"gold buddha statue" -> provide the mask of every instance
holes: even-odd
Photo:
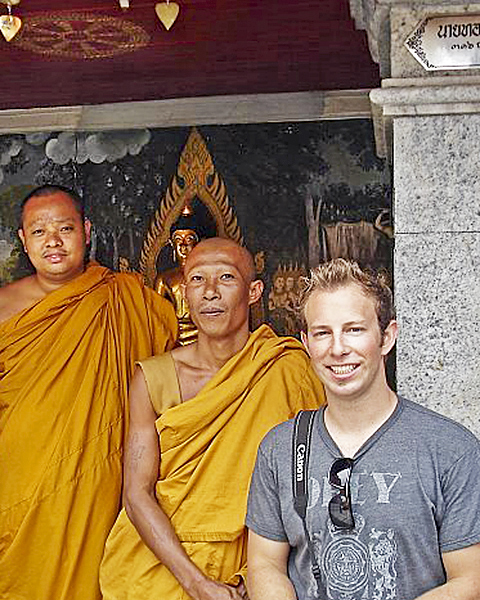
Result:
[[[194,324],[191,320],[188,306],[183,294],[181,285],[184,280],[184,268],[186,260],[191,251],[199,241],[197,233],[192,229],[187,228],[183,229],[180,228],[173,231],[169,240],[169,244],[173,247],[174,259],[177,263],[177,266],[160,273],[157,277],[155,284],[155,290],[161,295],[171,301],[174,306],[179,325],[179,336],[178,341],[180,345],[186,345],[195,341],[197,337],[197,330]]]

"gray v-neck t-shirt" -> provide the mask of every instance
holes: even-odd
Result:
[[[326,599],[337,600],[412,600],[423,593],[444,583],[445,575],[441,554],[466,547],[480,542],[480,444],[476,437],[460,424],[400,397],[393,414],[356,453],[351,478],[351,497],[355,522],[355,530],[340,531],[333,526],[328,515],[328,503],[336,491],[328,483],[329,469],[341,453],[324,426],[323,409],[318,411],[313,428],[309,469],[307,524],[314,548],[315,558],[321,572],[323,589],[319,590],[311,569],[311,559],[300,518],[294,510],[292,491],[292,443],[293,421],[280,424],[269,432],[260,446],[250,491],[246,525],[259,535],[269,539],[289,542],[291,549],[287,570],[300,600]]]

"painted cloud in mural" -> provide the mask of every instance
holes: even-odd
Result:
[[[46,140],[50,137],[51,133],[39,132],[33,132],[35,133],[30,133],[25,135],[25,139],[27,143],[33,146],[40,146],[44,144]]]
[[[98,165],[105,161],[114,162],[128,155],[138,155],[142,149],[150,140],[151,135],[149,129],[134,131],[104,132],[94,133],[77,133],[63,132],[46,142],[45,151],[47,157],[57,164],[67,164],[71,159],[81,164],[90,161]]]

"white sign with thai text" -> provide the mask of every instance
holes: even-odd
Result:
[[[428,17],[421,22],[405,41],[405,46],[426,70],[440,70],[480,68],[480,15],[456,16]]]

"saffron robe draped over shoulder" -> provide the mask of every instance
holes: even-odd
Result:
[[[136,360],[172,347],[176,332],[176,322],[172,306],[157,294],[141,285],[139,276],[131,274],[116,274],[92,262],[82,275],[0,325],[0,598],[11,600],[97,600],[100,596],[98,572],[106,538],[119,511],[122,477],[122,452],[128,383]]]
[[[237,585],[246,568],[246,536],[244,524],[249,483],[259,443],[268,430],[276,424],[293,416],[301,409],[314,409],[324,402],[323,388],[310,365],[310,360],[300,343],[295,339],[278,337],[266,326],[262,326],[250,336],[245,347],[227,363],[206,385],[195,398],[167,409],[156,421],[161,451],[160,475],[156,487],[157,499],[170,520],[187,553],[202,571],[214,580]],[[144,544],[123,509],[108,539],[101,569],[101,587],[105,600],[178,600],[189,598],[171,574]],[[153,381],[162,382],[161,372],[153,378],[156,357],[141,363],[153,405],[173,406],[177,401],[171,396],[178,393],[171,384],[155,385]],[[153,397],[160,386],[165,398]],[[171,368],[164,381],[171,382]],[[165,366],[167,355],[160,361]]]

